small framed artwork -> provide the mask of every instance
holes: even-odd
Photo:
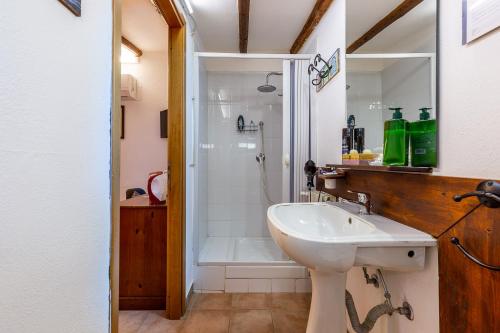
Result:
[[[59,0],[60,4],[61,3],[72,12],[75,16],[80,17],[81,15],[81,0]]]
[[[500,27],[500,1],[496,0],[462,0],[462,44],[464,45]]]
[[[121,105],[121,131],[120,138],[123,139],[125,138],[125,106],[123,105]]]

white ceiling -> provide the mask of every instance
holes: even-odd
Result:
[[[422,50],[422,45],[431,38],[435,38],[436,31],[436,0],[425,0],[420,4],[398,20],[385,29],[355,52],[356,53],[409,52],[423,51],[431,52],[435,51],[434,49]],[[365,33],[400,4],[403,0],[347,0],[347,24],[346,41],[348,46],[360,37]]]
[[[167,50],[168,44],[168,26],[161,15],[157,13],[154,7],[149,0],[123,0],[122,15],[122,35],[143,51],[147,52],[158,51],[163,51]]]
[[[251,0],[250,4],[248,50],[249,53],[288,53],[292,45],[302,28],[317,0]],[[211,52],[239,52],[239,27],[238,0],[190,0],[194,11],[193,15],[202,44],[203,50]]]

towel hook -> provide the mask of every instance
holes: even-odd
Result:
[[[308,67],[308,73],[310,76],[312,72],[316,70],[318,78],[313,79],[311,83],[316,86],[320,84],[321,84],[321,80],[327,78],[329,74],[332,67],[329,63],[322,58],[321,54],[318,53],[315,57],[313,61],[314,64],[310,64]],[[319,70],[317,67],[320,62],[323,62],[326,67],[325,71],[324,69]]]
[[[481,204],[482,204],[489,208],[500,208],[500,183],[496,181],[492,180],[487,180],[477,184],[476,191],[470,192],[460,195],[455,195],[453,198],[454,201],[459,202],[465,198],[474,196],[477,197]]]
[[[475,191],[470,192],[460,195],[455,195],[453,198],[454,201],[459,202],[465,198],[474,196],[477,197],[480,203],[481,204],[489,208],[500,208],[500,183],[496,181],[492,180],[486,180],[478,184]],[[450,240],[452,244],[453,244],[470,260],[482,267],[494,271],[500,271],[500,266],[496,266],[487,264],[478,259],[471,254],[461,245],[460,240],[456,237],[452,237]]]

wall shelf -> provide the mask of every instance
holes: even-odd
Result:
[[[430,174],[434,171],[432,167],[420,167],[398,166],[382,166],[360,165],[351,165],[331,164],[327,164],[327,167],[336,168],[334,169],[351,170],[369,171],[380,172],[386,172],[409,173],[413,173]]]

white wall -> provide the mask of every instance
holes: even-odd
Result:
[[[461,46],[461,0],[440,1],[441,18],[440,27],[440,91],[439,128],[439,172],[444,175],[451,176],[489,178],[500,179],[500,151],[497,146],[500,136],[499,132],[500,124],[500,81],[499,77],[500,65],[498,58],[500,51],[500,30],[493,32],[466,46]]]
[[[267,177],[270,199],[275,202],[281,202],[282,192],[282,99],[276,92],[282,90],[282,78],[274,76],[270,77],[270,83],[277,85],[278,89],[272,93],[259,93],[256,88],[264,83],[266,73],[216,73],[208,72],[209,101],[208,114],[208,140],[210,148],[208,152],[208,236],[269,237],[265,214],[270,204],[266,199],[261,181],[261,170],[255,156],[262,151],[260,132],[239,133],[236,127],[238,116],[243,115],[246,124],[264,122],[264,133]]]
[[[57,1],[0,1],[0,38],[2,42],[0,86],[0,179],[0,217],[2,228],[0,238],[0,332],[106,332],[108,328],[109,302],[110,196],[110,119],[112,51],[112,1],[88,0],[83,2],[82,18],[77,18]]]
[[[335,51],[338,48],[340,48],[340,73],[334,78],[317,94],[313,93],[313,97],[315,105],[315,109],[317,145],[317,159],[316,164],[319,166],[328,163],[341,163],[342,145],[341,147],[342,128],[345,127],[346,93],[345,49],[346,39],[345,35],[346,17],[346,0],[336,0],[332,4],[306,43],[301,50],[302,53],[307,53],[311,51],[319,53],[327,60]]]
[[[122,103],[125,107],[125,138],[121,140],[121,160],[120,191],[121,199],[125,199],[125,193],[126,189],[137,187],[147,190],[147,181],[149,172],[165,170],[167,166],[167,139],[160,137],[160,111],[167,109],[168,103],[168,55],[166,51],[144,52],[138,64],[122,64],[122,74],[132,74],[137,80],[138,86],[138,100],[128,100],[122,99]],[[165,36],[165,45],[167,42],[167,36]]]

